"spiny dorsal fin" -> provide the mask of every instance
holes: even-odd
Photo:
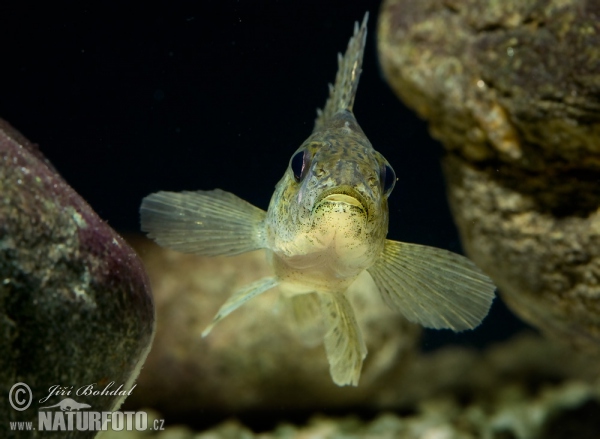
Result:
[[[329,96],[327,101],[323,110],[319,109],[317,111],[318,116],[315,122],[315,126],[313,131],[318,131],[337,113],[345,110],[352,111],[353,105],[361,71],[367,31],[367,23],[369,14],[367,11],[359,29],[358,22],[355,22],[354,34],[349,42],[345,55],[338,54],[338,70],[334,85],[329,87]]]

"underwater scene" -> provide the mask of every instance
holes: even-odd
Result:
[[[7,5],[0,34],[5,42],[0,99],[0,384],[0,438],[206,439],[215,438],[600,439],[600,94],[600,4],[593,1],[396,0],[349,2],[205,1],[187,3],[43,5],[33,10],[22,3]]]

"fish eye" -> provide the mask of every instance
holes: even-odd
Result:
[[[308,168],[307,163],[307,157],[308,155],[306,150],[302,150],[295,153],[291,159],[290,164],[296,182],[300,182],[305,176]]]
[[[387,163],[382,169],[381,175],[381,179],[383,188],[383,192],[387,195],[389,195],[393,189],[397,180],[396,175],[392,167]]]

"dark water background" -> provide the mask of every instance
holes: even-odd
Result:
[[[380,1],[347,2],[216,1],[115,3],[83,2],[67,8],[55,3],[2,5],[0,114],[40,148],[72,186],[117,231],[139,231],[138,207],[143,196],[158,190],[227,189],[265,210],[276,182],[281,178],[291,155],[312,130],[316,107],[322,107],[337,69],[337,52],[344,51],[355,22],[370,10],[369,31],[365,62],[355,105],[357,119],[377,150],[383,153],[395,169],[399,180],[390,199],[390,238],[436,246],[460,252],[458,236],[448,208],[440,165],[442,147],[429,136],[426,124],[400,103],[385,83],[376,58],[376,23]],[[490,315],[478,330],[456,335],[448,331],[427,331],[422,345],[428,350],[451,342],[481,346],[507,337],[522,326],[497,299]]]

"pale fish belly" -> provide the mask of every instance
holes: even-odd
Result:
[[[372,245],[368,240],[365,228],[366,222],[366,215],[362,207],[342,201],[326,201],[319,204],[313,212],[311,228],[305,233],[301,234],[292,242],[287,243],[284,248],[271,252],[271,261],[277,277],[281,280],[280,287],[282,292],[293,295],[315,291],[326,292],[343,292],[353,283],[360,274],[374,262],[375,252]]]

